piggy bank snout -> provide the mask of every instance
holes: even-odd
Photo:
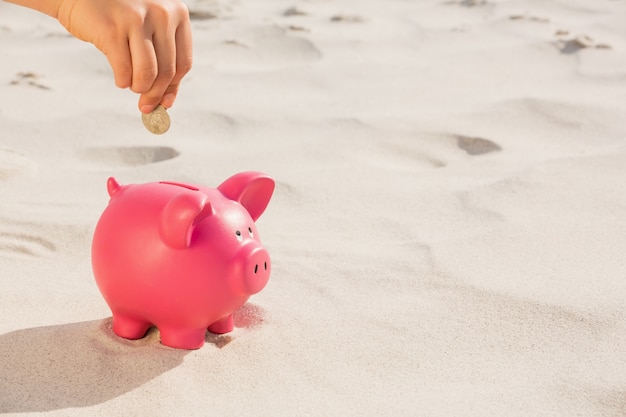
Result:
[[[268,251],[263,247],[256,245],[246,245],[240,254],[243,258],[244,265],[243,288],[244,292],[248,294],[255,294],[261,291],[265,286],[269,279],[271,268],[271,261]]]

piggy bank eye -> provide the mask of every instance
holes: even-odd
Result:
[[[234,233],[236,234],[237,240],[241,242],[243,239],[242,233],[238,230]]]
[[[249,236],[252,238],[253,237],[254,237],[253,231],[252,231],[251,227],[248,227]]]

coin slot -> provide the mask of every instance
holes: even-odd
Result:
[[[194,191],[198,191],[200,189],[191,185],[186,184],[177,182],[165,181],[160,181],[159,183],[161,184],[165,184],[177,186],[189,189]]]

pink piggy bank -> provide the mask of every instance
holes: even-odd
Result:
[[[274,181],[265,174],[254,172],[243,172],[228,178],[217,189],[173,182],[121,185],[113,178],[108,179],[107,187],[110,200],[95,229],[92,247],[92,264],[96,282],[113,315],[113,329],[116,334],[126,339],[137,339],[143,337],[151,326],[159,327],[162,344],[175,348],[196,349],[204,345],[206,330],[220,334],[233,330],[233,312],[242,306],[250,296],[262,290],[268,281],[271,267],[269,254],[261,244],[255,222],[266,209],[274,189]]]

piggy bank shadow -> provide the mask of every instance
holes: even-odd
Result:
[[[15,331],[0,335],[0,413],[44,412],[72,407],[87,407],[105,402],[128,392],[180,365],[190,351],[170,348],[161,344],[158,329],[152,328],[143,339],[130,341],[116,336],[112,330],[112,318],[106,319],[25,329]],[[251,328],[263,323],[264,310],[248,302],[233,314],[236,328]],[[222,349],[232,340],[230,335],[215,335],[207,332],[206,342]]]
[[[135,341],[130,341],[119,338],[112,333],[110,317],[109,319],[24,329],[0,335],[0,413],[42,412],[72,407],[83,407],[98,404],[114,398],[132,390],[182,363],[187,351],[168,348],[159,343],[156,330],[151,330],[145,338]]]

